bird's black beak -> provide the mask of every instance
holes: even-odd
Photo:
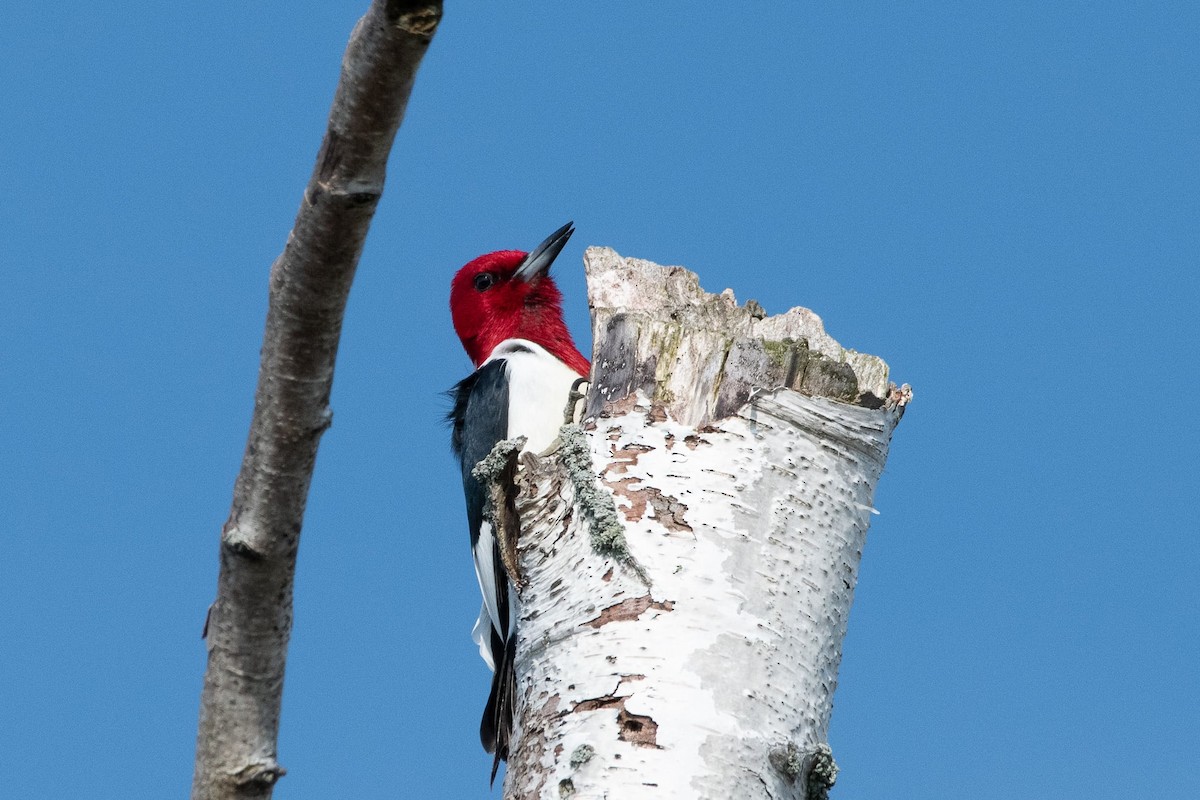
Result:
[[[513,275],[519,280],[527,282],[546,272],[559,254],[574,231],[573,222],[569,221],[553,233],[526,256]]]

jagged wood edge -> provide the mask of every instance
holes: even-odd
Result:
[[[799,307],[769,318],[754,299],[739,307],[730,289],[718,295],[704,292],[695,273],[678,266],[662,266],[643,260],[622,257],[610,249],[592,247],[584,254],[593,324],[593,376],[585,417],[593,420],[627,412],[640,392],[652,402],[652,415],[701,428],[733,414],[762,390],[787,389],[873,409],[887,407],[901,416],[912,394],[907,386],[897,387],[888,381],[888,367],[882,359],[842,347],[825,332],[819,316]],[[699,375],[675,373],[685,366]]]

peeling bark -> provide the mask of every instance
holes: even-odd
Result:
[[[346,301],[371,218],[383,189],[386,162],[421,60],[441,18],[441,3],[376,0],[356,27],[348,43],[325,137],[285,249],[270,269],[269,304],[253,418],[229,518],[222,531],[217,596],[204,627],[209,655],[201,702],[192,797],[196,800],[270,798],[275,782],[286,772],[275,759],[287,645],[292,622],[292,584],[303,514],[320,436],[333,420],[329,404],[335,359]]]
[[[645,612],[650,609],[662,611],[671,611],[674,604],[670,601],[655,601],[651,595],[647,594],[640,597],[626,599],[603,609],[597,617],[581,624],[597,628],[615,622],[636,620]],[[607,581],[611,579],[611,571],[606,573],[601,579]]]
[[[576,714],[607,709],[616,710],[616,735],[619,740],[643,747],[657,748],[657,724],[650,716],[631,714],[625,707],[626,696],[609,695],[603,697],[590,699],[579,702],[570,711]],[[645,676],[622,676],[622,682],[631,679],[644,679]],[[587,760],[591,760],[595,752],[589,745],[579,745],[592,751]]]
[[[638,522],[644,517],[648,508],[653,510],[655,518],[668,529],[680,532],[691,532],[692,528],[686,519],[687,506],[675,498],[665,494],[658,488],[651,486],[634,487],[642,481],[635,476],[616,481],[604,480],[604,484],[618,497],[628,500],[629,504],[621,508],[628,522]]]
[[[623,560],[594,547],[585,514],[575,513],[581,468],[573,454],[571,478],[556,451],[523,460],[517,506],[523,524],[517,553],[523,572],[517,654],[518,722],[503,795],[507,798],[607,797],[820,798],[837,773],[825,740],[843,639],[875,490],[890,438],[912,393],[887,384],[887,367],[880,359],[843,349],[824,332],[817,316],[800,308],[769,318],[756,302],[739,307],[729,292],[709,296],[687,270],[623,258],[609,250],[590,249],[586,255],[595,345],[586,439],[592,467],[581,472],[617,503],[631,560]]]

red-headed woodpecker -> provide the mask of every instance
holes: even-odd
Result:
[[[484,513],[487,490],[471,472],[499,441],[524,436],[524,450],[540,452],[552,444],[564,420],[564,410],[575,383],[589,374],[589,361],[576,349],[562,315],[560,291],[547,271],[573,232],[572,223],[566,223],[531,252],[499,251],[477,257],[459,270],[451,282],[450,304],[454,327],[476,371],[453,388],[454,406],[449,416],[453,428],[452,447],[461,464],[471,544],[483,605],[472,635],[494,675],[479,732],[486,752],[495,754],[492,779],[501,759],[507,759],[515,688],[513,670],[517,598],[502,561],[499,544]]]

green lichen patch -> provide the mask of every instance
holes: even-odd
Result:
[[[798,382],[793,386],[808,395],[824,397],[849,403],[853,403],[859,398],[858,381],[852,366],[848,363],[831,359],[821,354],[810,352],[803,373]]]
[[[576,505],[588,522],[591,544],[594,551],[600,555],[612,558],[631,568],[649,585],[649,580],[643,569],[631,555],[613,497],[601,489],[596,479],[586,436],[581,427],[576,424],[563,425],[559,432],[560,447],[559,458],[566,470],[575,490]]]
[[[798,348],[807,351],[808,347],[807,341],[802,339],[798,341],[790,338],[786,338],[780,341],[769,340],[765,339],[761,340],[763,348],[771,362],[781,369],[785,369],[791,359],[795,357]]]

